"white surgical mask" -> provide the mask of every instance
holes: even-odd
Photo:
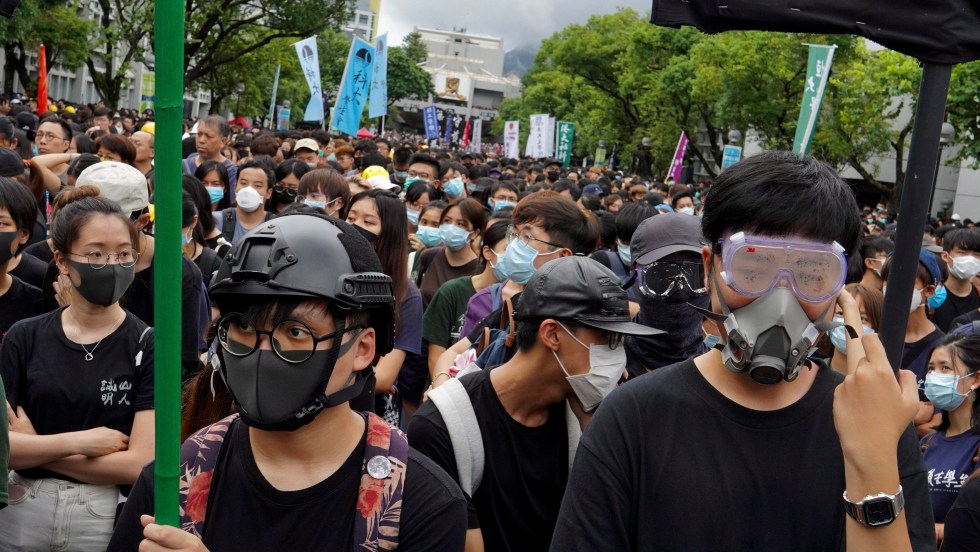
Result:
[[[238,207],[247,213],[250,213],[255,211],[262,205],[263,201],[258,191],[249,186],[237,192],[236,199]]]
[[[695,211],[693,207],[684,207],[677,209],[679,213],[693,216]]]
[[[971,255],[953,258],[953,266],[948,270],[954,277],[960,280],[970,280],[980,272],[980,260]]]
[[[591,412],[595,410],[604,398],[610,394],[616,387],[625,370],[627,358],[624,345],[613,349],[607,344],[594,344],[587,346],[575,337],[560,321],[559,324],[575,342],[589,350],[590,368],[588,373],[577,375],[569,375],[556,353],[552,351],[574,393],[581,403],[584,412]]]

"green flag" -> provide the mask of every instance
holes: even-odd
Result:
[[[804,154],[808,152],[816,124],[829,75],[836,45],[809,45],[809,58],[803,97],[793,147],[794,152]]]
[[[574,136],[574,124],[569,122],[559,122],[557,125],[556,150],[556,157],[561,162],[563,167],[569,167],[571,159]]]

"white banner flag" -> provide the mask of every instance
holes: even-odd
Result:
[[[504,153],[505,157],[516,159],[520,157],[519,150],[519,121],[507,121],[505,124],[504,139]]]
[[[478,117],[473,119],[471,131],[471,149],[476,152],[479,152],[482,146],[482,119]]]
[[[548,156],[548,129],[550,118],[549,114],[537,114],[530,117],[530,131],[528,139],[527,151],[527,155],[533,158],[542,158]]]
[[[304,113],[304,120],[311,121],[322,121],[324,117],[323,105],[317,49],[316,38],[310,37],[294,44],[305,77],[310,90],[311,96]]]

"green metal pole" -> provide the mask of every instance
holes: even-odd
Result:
[[[154,305],[155,337],[155,409],[156,431],[155,474],[155,515],[157,524],[178,526],[178,482],[179,478],[181,351],[181,231],[182,187],[181,146],[183,99],[184,7],[182,0],[156,0],[154,17],[156,82],[155,213]]]

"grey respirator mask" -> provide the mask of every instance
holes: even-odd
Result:
[[[723,324],[728,337],[727,342],[723,339],[716,347],[721,349],[723,361],[732,372],[747,372],[754,381],[761,384],[774,384],[784,380],[789,382],[795,380],[806,361],[809,350],[822,334],[842,324],[838,322],[822,321],[833,304],[829,305],[815,323],[810,320],[792,290],[784,287],[776,287],[746,306],[731,311],[720,292],[716,292],[724,314],[718,314],[706,309],[691,306],[710,319]],[[717,281],[712,273],[713,289],[718,289]]]

